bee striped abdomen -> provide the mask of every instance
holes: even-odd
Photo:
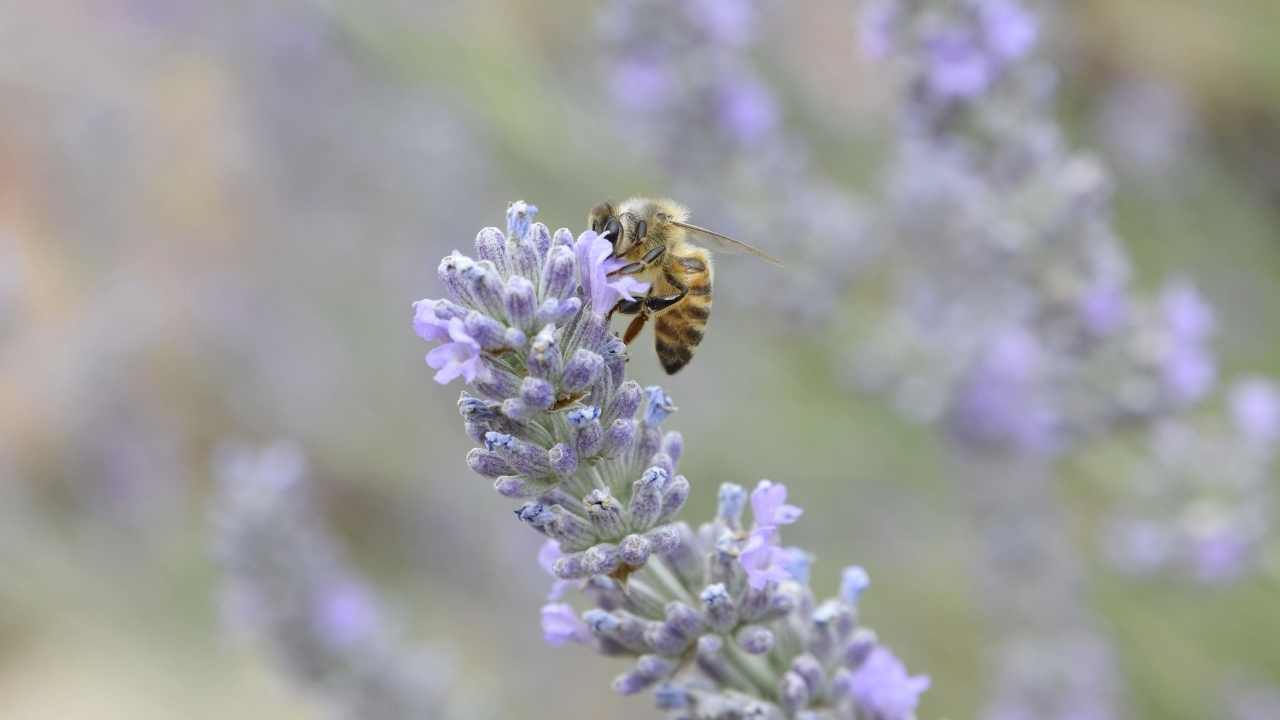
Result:
[[[683,255],[671,255],[663,273],[661,294],[678,294],[682,289],[688,291],[682,300],[656,316],[655,345],[660,362],[668,374],[674,374],[691,361],[696,346],[702,341],[711,308],[712,273],[709,254],[704,249],[685,246]]]

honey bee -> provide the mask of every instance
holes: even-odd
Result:
[[[672,200],[633,198],[616,205],[607,201],[592,209],[588,217],[589,227],[613,243],[613,256],[629,262],[611,274],[630,274],[650,285],[646,297],[620,302],[612,311],[636,316],[626,329],[623,339],[628,345],[639,334],[651,316],[655,317],[655,346],[660,363],[668,374],[674,374],[689,363],[704,334],[711,310],[713,269],[710,252],[693,241],[707,242],[720,250],[749,253],[780,267],[778,260],[751,246],[688,222],[689,210]]]

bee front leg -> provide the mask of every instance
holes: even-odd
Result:
[[[610,273],[608,277],[613,277],[619,275],[636,274],[641,272],[652,266],[660,261],[664,255],[666,250],[666,246],[659,246],[646,253],[640,261],[632,262]]]

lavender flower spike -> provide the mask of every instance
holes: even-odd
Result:
[[[625,347],[609,332],[606,317],[615,302],[643,289],[630,279],[611,280],[610,244],[592,232],[582,233],[567,253],[569,230],[551,236],[541,224],[524,227],[531,206],[513,203],[508,233],[482,232],[477,244],[480,262],[455,253],[442,262],[441,274],[450,298],[416,303],[414,329],[428,342],[457,342],[444,328],[463,314],[503,345],[484,344],[474,358],[486,375],[457,373],[470,383],[458,403],[468,435],[485,446],[469,453],[468,465],[483,477],[495,477],[498,493],[523,501],[515,516],[546,538],[536,561],[557,579],[540,614],[544,639],[551,645],[589,644],[605,655],[631,657],[633,665],[614,679],[613,689],[625,696],[653,689],[658,707],[678,718],[772,718],[909,720],[928,679],[908,677],[897,659],[874,643],[874,632],[857,626],[855,605],[866,586],[865,573],[846,571],[843,593],[817,606],[808,583],[810,553],[780,546],[781,527],[798,521],[803,511],[787,503],[786,486],[763,480],[750,495],[754,523],[748,533],[741,520],[748,497],[740,485],[722,485],[718,515],[695,531],[678,518],[693,485],[677,468],[686,451],[684,438],[661,427],[677,408],[660,386],[644,387],[626,378]],[[566,311],[541,315],[547,321],[530,336],[516,326],[529,309],[552,303]],[[594,607],[579,614],[564,596],[575,587]],[[494,302],[497,286],[520,302]]]
[[[369,588],[345,565],[331,538],[311,520],[303,477],[304,466],[299,452],[281,445],[258,452],[241,449],[229,451],[220,464],[221,495],[216,517],[216,553],[226,575],[225,600],[229,618],[236,629],[262,642],[278,666],[302,688],[324,695],[340,709],[337,718],[423,718],[474,717],[474,710],[450,712],[443,698],[446,681],[439,661],[422,654],[409,654],[399,646],[395,628]]]

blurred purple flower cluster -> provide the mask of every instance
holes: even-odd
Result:
[[[1108,554],[1120,570],[1141,575],[1162,573],[1186,576],[1204,583],[1223,583],[1237,580],[1263,569],[1276,528],[1272,509],[1275,501],[1274,480],[1277,452],[1280,448],[1280,387],[1263,378],[1247,378],[1234,382],[1228,395],[1228,418],[1209,417],[1169,419],[1154,427],[1148,452],[1135,459],[1107,538]]]
[[[662,431],[661,424],[676,408],[662,389],[626,379],[626,350],[606,320],[616,302],[638,288],[610,278],[607,244],[590,231],[577,236],[532,222],[536,208],[517,202],[509,208],[507,232],[487,227],[476,236],[476,260],[455,251],[441,262],[438,274],[449,296],[415,303],[414,327],[422,338],[439,344],[427,357],[442,384],[461,376],[468,384],[458,403],[468,435],[481,444],[466,456],[473,471],[493,479],[500,495],[521,501],[515,517],[547,538],[536,561],[556,579],[540,615],[548,645],[588,644],[604,655],[635,658],[634,666],[614,679],[613,689],[626,696],[653,688],[659,708],[676,718],[875,718],[910,720],[929,679],[909,676],[900,662],[857,622],[857,603],[869,580],[861,567],[846,570],[841,595],[817,605],[808,584],[809,553],[780,544],[780,526],[794,523],[803,512],[787,502],[786,486],[762,480],[749,497],[754,521],[749,530],[741,521],[749,496],[740,485],[723,484],[716,518],[695,531],[677,518],[692,487],[676,470],[685,446],[679,433]],[[576,587],[594,607],[580,614],[563,596]]]
[[[261,450],[227,449],[219,464],[221,497],[217,512],[217,557],[226,575],[224,602],[228,622],[249,639],[262,643],[279,668],[298,684],[328,699],[342,718],[454,717],[445,696],[449,680],[447,666],[432,654],[408,651],[400,645],[399,633],[370,589],[345,563],[331,537],[315,522],[303,476],[305,468],[299,451],[282,445]],[[456,717],[476,717],[474,707]]]
[[[671,189],[666,191],[697,209],[699,222],[783,256],[787,263],[804,270],[779,274],[770,269],[734,269],[741,279],[724,287],[727,293],[740,293],[766,280],[752,281],[751,272],[768,272],[767,281],[772,288],[762,309],[809,323],[827,320],[855,275],[874,253],[873,240],[858,200],[814,171],[809,142],[801,135],[787,129],[778,96],[757,68],[752,56],[759,48],[758,27],[770,20],[759,0],[612,0],[600,16],[600,39],[608,89],[615,100],[613,108],[629,149],[656,161]],[[760,296],[742,296],[746,301],[761,302]]]

